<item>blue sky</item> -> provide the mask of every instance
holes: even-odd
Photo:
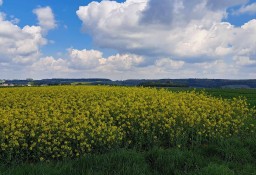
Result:
[[[142,78],[216,78],[245,79],[256,78],[256,0],[228,0],[224,1],[218,0],[138,0],[110,1],[66,0],[62,1],[44,0],[29,0],[25,2],[18,0],[0,0],[0,79],[20,79],[30,77],[37,79],[44,78],[86,78],[101,77],[115,79]]]
[[[33,25],[37,24],[36,15],[32,12],[35,8],[39,7],[43,7],[50,6],[55,14],[56,21],[58,25],[57,29],[49,32],[47,38],[55,42],[42,48],[44,54],[56,55],[59,52],[65,52],[67,48],[74,47],[80,49],[86,48],[91,49],[98,46],[93,46],[91,36],[85,33],[82,33],[81,28],[81,21],[77,18],[76,12],[79,6],[86,5],[91,1],[81,0],[65,0],[62,2],[58,1],[46,0],[26,0],[26,3],[18,0],[6,0],[2,9],[6,14],[15,16],[16,18],[20,19],[19,26],[23,27],[26,25]]]

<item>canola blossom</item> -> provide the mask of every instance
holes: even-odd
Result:
[[[255,110],[248,107],[246,100],[240,98],[229,100],[217,98],[209,96],[204,93],[190,92],[172,92],[162,89],[127,87],[85,86],[63,86],[59,87],[40,87],[18,88],[0,88],[0,159],[9,161],[16,160],[29,160],[42,161],[46,160],[79,157],[94,152],[103,152],[110,149],[121,148],[146,148],[152,146],[168,146],[166,147],[191,145],[194,143],[206,143],[216,139],[224,139],[236,135],[255,132],[255,128],[254,123],[249,121],[255,120]]]

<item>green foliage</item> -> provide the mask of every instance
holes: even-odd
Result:
[[[201,89],[189,88],[171,88],[168,90],[176,92],[183,91],[190,91],[205,92],[210,95],[215,97],[227,99],[239,98],[240,97],[246,98],[246,99],[250,107],[256,106],[256,89],[240,89],[222,88],[208,88],[204,89],[200,88]]]
[[[165,174],[172,175],[188,173],[199,169],[199,167],[202,167],[206,165],[206,162],[204,162],[204,158],[201,155],[197,154],[191,150],[183,150],[176,148],[167,150],[159,149],[155,149],[149,152],[147,156],[147,160],[149,163],[151,168],[155,175],[156,174]]]
[[[148,81],[138,84],[138,86],[149,87],[189,87],[185,84],[177,83],[175,83],[169,80],[164,81],[162,80],[158,80],[153,81]]]
[[[195,174],[198,175],[233,175],[235,174],[234,171],[230,170],[227,166],[223,165],[213,164],[215,163],[211,164],[210,164],[206,167],[205,167],[197,173]]]
[[[0,166],[0,174],[3,175],[85,175],[128,175],[130,174],[139,175],[209,175],[256,175],[256,167],[255,165],[256,159],[253,155],[256,142],[255,135],[251,135],[244,139],[236,137],[224,140],[220,143],[218,142],[191,148],[170,148],[166,149],[160,148],[156,148],[142,152],[134,150],[128,150],[124,149],[112,151],[102,154],[89,154],[84,157],[73,159],[69,159],[61,161],[55,161],[40,163],[30,163],[20,164],[4,165]],[[239,153],[242,148],[246,155]],[[249,146],[254,144],[254,148]],[[252,142],[248,143],[249,139]],[[228,151],[229,148],[232,151]]]

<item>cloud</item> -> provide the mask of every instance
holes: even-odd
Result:
[[[45,57],[36,62],[30,67],[28,75],[31,74],[34,76],[37,75],[41,78],[47,78],[47,76],[62,77],[105,77],[115,79],[138,78],[138,77],[147,78],[153,77],[157,75],[160,78],[161,75],[173,72],[172,74],[183,66],[184,63],[180,61],[175,61],[167,58],[159,59],[152,65],[144,66],[140,65],[146,60],[142,57],[137,55],[129,54],[120,54],[112,55],[104,59],[102,52],[95,50],[85,50],[69,49],[68,53],[68,57],[66,59],[60,58],[56,59],[52,57]],[[156,75],[153,75],[154,72]]]
[[[153,63],[148,63],[148,57],[132,54],[116,54],[106,57],[104,57],[102,52],[98,50],[88,50],[68,49],[67,54],[64,54],[58,58],[51,56],[41,57],[40,59],[36,59],[30,64],[26,64],[26,66],[20,66],[20,64],[13,64],[9,62],[0,62],[1,76],[8,77],[10,73],[15,76],[21,78],[31,77],[36,79],[56,77],[63,78],[84,78],[101,77],[113,79],[127,79],[142,78],[146,79],[153,78],[195,78],[193,77],[202,78],[239,78],[244,77],[249,78],[253,78],[256,72],[254,68],[256,59],[245,57],[230,58],[223,60],[215,60],[199,62],[187,62],[173,59],[170,57],[155,57]]]
[[[75,68],[76,69],[94,69],[99,66],[99,65],[103,63],[104,59],[103,61],[102,55],[103,55],[100,51],[94,50],[85,50],[87,49],[81,50],[72,49],[69,51],[69,55],[71,59],[70,62],[71,62],[71,66]]]
[[[85,50],[69,49],[68,54],[66,58],[55,58],[51,56],[41,58],[30,66],[27,67],[28,72],[27,75],[35,76],[40,78],[59,77],[84,77],[90,75],[93,77],[104,77],[108,76],[110,79],[112,75],[117,75],[124,72],[130,72],[136,69],[139,65],[139,64],[143,62],[143,58],[139,56],[135,55],[124,54],[122,55],[118,54],[114,55],[104,58],[102,52],[95,50]]]
[[[172,24],[172,27],[183,26],[194,20],[199,20],[206,23],[209,19],[212,22],[218,22],[226,15],[225,11],[226,7],[239,3],[235,1],[245,1],[241,0],[232,1],[230,0],[226,1],[214,0],[216,1],[211,0],[205,1],[207,0],[192,0],[188,1],[180,0],[162,0],[160,4],[158,0],[148,0],[147,5],[145,9],[142,13],[141,23],[152,24],[160,24],[165,25]]]
[[[0,12],[0,64],[1,76],[8,77],[10,74],[20,78],[32,77],[39,78],[62,77],[62,78],[101,77],[115,79],[142,78],[189,78],[193,77],[202,78],[255,78],[256,44],[255,40],[256,30],[256,19],[250,20],[240,26],[235,26],[228,22],[223,22],[228,15],[227,9],[238,5],[243,9],[249,8],[246,0],[228,0],[224,1],[218,0],[161,0],[127,0],[122,3],[111,1],[92,2],[85,6],[80,7],[77,13],[83,24],[83,31],[90,34],[98,48],[112,48],[118,53],[106,57],[100,50],[76,49],[68,49],[67,54],[61,54],[58,58],[42,55],[40,48],[47,43],[46,35],[48,31],[57,27],[54,15],[50,7],[37,8],[33,12],[38,16],[38,26],[31,26],[19,27],[15,18],[7,20],[4,14]]]
[[[11,18],[10,22],[14,24],[18,24],[20,21],[20,19],[16,18],[13,16],[11,16]]]
[[[38,78],[40,79],[54,77],[64,78],[68,78],[72,71],[68,66],[68,62],[64,59],[60,58],[55,58],[51,56],[46,56],[48,57],[43,57],[38,60],[31,65],[27,67],[26,68],[26,75],[32,77]]]
[[[129,70],[131,70],[136,67],[140,67],[140,64],[144,62],[144,58],[140,56],[131,54],[118,54],[111,56],[106,59],[105,58],[103,63],[104,69],[115,70],[123,72]]]
[[[54,15],[52,9],[48,6],[46,7],[40,7],[33,10],[33,13],[36,14],[37,18],[39,22],[39,26],[41,26],[44,32],[46,32],[57,27],[57,26]]]
[[[150,0],[147,5],[147,6],[143,12],[142,13],[142,22],[145,23],[152,23],[150,24],[158,23],[169,23],[173,22],[174,18],[175,15],[179,15],[177,14],[184,9],[184,6],[182,1],[172,0],[164,0],[160,3],[156,0]]]
[[[246,4],[248,0],[227,0],[229,1],[197,0],[186,1],[178,0],[164,0],[160,2],[157,0],[128,0],[122,3],[113,1],[92,2],[86,6],[80,6],[77,14],[83,23],[83,27],[84,31],[92,35],[95,44],[103,48],[109,48],[114,49],[122,53],[131,53],[148,57],[169,57],[175,60],[179,60],[187,62],[199,62],[219,60],[224,60],[230,57],[234,57],[238,55],[252,55],[255,51],[255,20],[249,21],[243,25],[237,27],[227,22],[223,22],[227,15],[227,8],[239,5]]]
[[[223,10],[223,9],[225,10],[227,8],[236,6],[244,4],[248,2],[248,0],[224,0],[226,1],[220,0],[209,0],[207,1],[207,5],[210,9],[217,10]]]
[[[246,76],[246,78],[252,78],[255,73],[255,69],[243,69],[246,67],[255,65],[255,61],[248,58],[243,58],[220,60],[214,60],[197,63],[180,61],[165,57],[163,58],[159,57],[155,58],[155,62],[146,65],[143,63],[147,62],[147,58],[138,55],[130,54],[117,54],[104,58],[102,52],[95,50],[85,50],[69,49],[66,57],[62,58],[46,57],[42,58],[31,66],[27,75],[37,76],[41,78],[58,77],[102,77],[114,79],[123,79],[146,78],[144,79],[153,78],[191,78],[195,77],[200,78],[239,78],[242,76]]]
[[[0,0],[0,7],[3,3],[3,0]]]
[[[185,63],[184,61],[175,61],[171,59],[167,58],[161,58],[163,59],[156,60],[155,64],[158,68],[159,67],[167,69],[179,69],[183,67]]]
[[[40,55],[40,47],[46,44],[47,40],[42,36],[42,31],[41,27],[37,26],[25,26],[21,28],[12,22],[5,19],[5,15],[2,13],[0,13],[0,63],[10,63],[10,62],[18,64],[23,64],[31,62],[36,60]]]
[[[252,3],[252,4],[245,5],[241,7],[241,8],[237,11],[234,13],[238,15],[241,14],[256,14],[256,3]]]
[[[102,52],[95,50],[88,50],[84,49],[84,50],[71,49],[70,51],[69,49],[69,58],[70,56],[69,64],[71,68],[81,70],[87,70],[106,71],[110,70],[112,71],[117,70],[115,71],[121,70],[123,71],[128,70],[134,67],[139,66],[139,64],[143,62],[143,58],[139,56],[127,54],[121,54],[123,55],[118,54],[104,58]]]
[[[32,64],[31,68],[38,72],[46,72],[50,71],[50,73],[55,72],[69,72],[68,65],[66,60],[60,58],[56,59],[54,57],[50,56],[46,57],[44,57],[39,59],[38,61],[33,64]]]
[[[244,66],[256,66],[256,57],[255,59],[249,58],[251,57],[242,56],[238,56],[234,58],[234,60],[237,65]]]
[[[123,54],[128,53],[139,56],[143,58],[143,62],[129,70],[134,70],[129,75],[136,77],[136,72],[139,77],[150,77],[154,78],[169,77],[176,78],[174,77],[229,78],[235,78],[254,75],[256,70],[244,68],[249,66],[255,68],[256,48],[255,36],[256,34],[256,20],[252,19],[240,26],[235,26],[228,22],[223,22],[229,14],[227,9],[237,6],[241,6],[241,9],[251,9],[255,5],[246,6],[249,0],[193,0],[189,1],[181,0],[164,0],[160,2],[157,0],[127,0],[121,4],[115,1],[110,1],[92,2],[85,6],[81,6],[77,12],[78,16],[82,22],[84,32],[89,33],[92,37],[95,44],[100,47],[114,49]]]

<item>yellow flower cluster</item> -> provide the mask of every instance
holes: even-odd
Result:
[[[226,100],[208,96],[203,93],[189,92],[182,92],[176,93],[165,90],[152,89],[146,88],[123,87],[84,86],[80,87],[65,86],[61,87],[0,88],[0,158],[4,158],[9,160],[18,159],[29,159],[40,160],[59,159],[67,157],[76,157],[91,152],[103,151],[109,149],[121,147],[143,147],[151,145],[167,145],[172,146],[186,144],[195,140],[206,141],[216,138],[223,138],[239,134],[245,131],[248,132],[248,126],[244,131],[245,122],[252,118],[254,111],[248,108],[245,100],[241,99]],[[249,125],[249,132],[254,132],[255,128],[253,124]]]

